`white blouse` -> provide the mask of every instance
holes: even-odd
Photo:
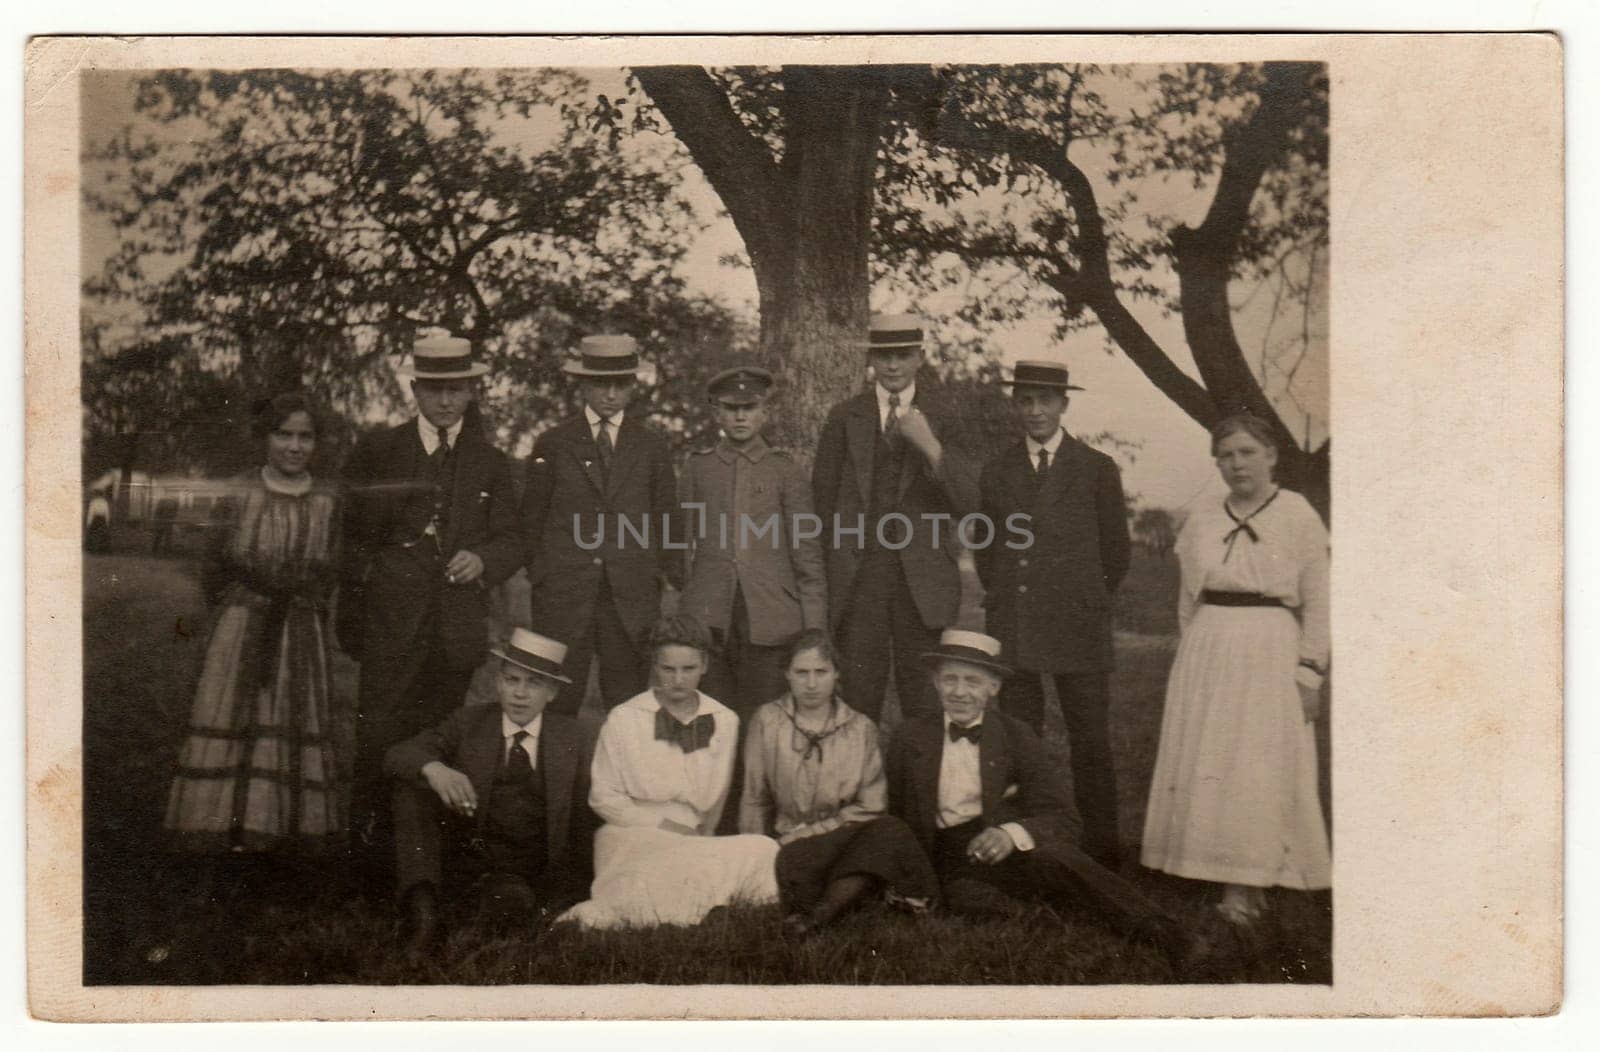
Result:
[[[617,706],[607,717],[598,738],[591,769],[590,806],[607,824],[659,828],[664,819],[697,830],[703,835],[713,834],[728,797],[740,722],[733,711],[701,692],[695,718],[710,712],[715,724],[710,744],[687,754],[676,743],[655,739],[656,714],[662,708],[650,689]]]
[[[1281,599],[1297,615],[1301,628],[1299,657],[1326,668],[1329,652],[1329,535],[1319,516],[1299,493],[1281,488],[1272,502],[1246,521],[1256,540],[1242,529],[1229,545],[1229,536],[1238,526],[1221,499],[1209,500],[1189,514],[1176,545],[1182,577],[1179,599],[1179,630],[1186,631],[1199,606],[1201,590],[1256,592]]]

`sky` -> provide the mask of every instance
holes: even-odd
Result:
[[[993,332],[988,347],[1008,366],[1019,358],[1048,358],[1065,362],[1082,391],[1074,395],[1065,420],[1070,432],[1089,435],[1107,431],[1138,445],[1132,452],[1118,452],[1125,487],[1140,505],[1181,509],[1225,491],[1211,463],[1205,431],[1161,394],[1123,353],[1108,353],[1103,333],[1096,327],[1056,340],[1053,316],[1041,312]],[[753,271],[721,262],[726,256],[743,256],[743,243],[711,187],[691,164],[684,167],[684,191],[706,226],[690,247],[683,271],[691,288],[716,297],[754,320],[757,302]],[[154,128],[133,110],[134,75],[119,73],[84,77],[84,139],[91,143],[126,124],[179,141],[186,131]],[[1296,396],[1310,411],[1309,420],[1296,414],[1286,420],[1297,433],[1308,429],[1317,443],[1327,435],[1326,296],[1321,324],[1325,332],[1296,381]],[[1153,216],[1197,223],[1210,200],[1209,187],[1197,190],[1187,179],[1138,184],[1141,205]],[[1148,302],[1129,300],[1128,305],[1158,344],[1191,376],[1197,375],[1178,320]],[[117,234],[103,218],[85,209],[81,248],[84,274],[93,273],[115,247]],[[888,290],[874,290],[872,309],[896,312],[911,310],[933,319],[955,310],[954,294],[912,302]],[[1242,346],[1259,348],[1272,313],[1269,296],[1258,296],[1234,318]],[[553,122],[515,118],[505,122],[501,134],[508,143],[538,150],[553,132]],[[592,93],[618,97],[624,93],[624,70],[583,69]],[[1099,167],[1093,154],[1079,156],[1076,144],[1074,157],[1094,179]],[[1157,284],[1175,288],[1176,276],[1160,268],[1152,275]],[[646,136],[632,148],[655,150],[671,145]],[[94,167],[85,165],[85,181],[96,178]],[[1276,323],[1280,334],[1290,322],[1281,315]],[[1096,184],[1103,199],[1111,188]]]

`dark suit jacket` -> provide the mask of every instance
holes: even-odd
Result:
[[[936,475],[916,449],[905,451],[910,470],[902,471],[895,510],[911,518],[912,540],[898,555],[919,614],[926,627],[940,630],[956,622],[960,599],[959,548],[955,527],[961,518],[978,508],[977,467],[953,440],[958,429],[956,409],[942,392],[918,379],[915,405],[927,418],[944,451],[941,468]],[[873,453],[879,423],[875,391],[870,389],[833,407],[825,422],[813,468],[813,495],[816,511],[823,521],[823,545],[827,560],[830,620],[836,629],[851,604],[853,582],[863,553],[853,535],[843,536],[839,544],[833,544],[834,523],[854,529],[858,516],[867,516],[871,506]],[[924,514],[946,513],[952,518],[939,523],[939,544],[933,545],[934,524],[920,517]],[[865,528],[872,532],[876,525],[869,521]]]
[[[666,438],[632,416],[623,416],[608,475],[602,480],[596,444],[582,412],[540,435],[528,460],[521,515],[522,537],[532,596],[532,628],[565,642],[588,632],[603,574],[625,628],[634,639],[641,642],[658,617],[662,577],[680,587],[689,534],[676,505],[676,481]],[[649,522],[648,545],[624,531],[619,545],[619,515],[641,534]],[[670,520],[672,550],[663,546],[663,522]]]
[[[481,664],[487,651],[488,590],[511,576],[521,564],[521,545],[517,529],[514,482],[509,461],[469,419],[459,432],[448,523],[439,544],[440,558],[429,560],[395,542],[404,535],[403,510],[425,472],[426,456],[414,419],[359,441],[346,463],[343,478],[346,489],[339,629],[341,646],[363,662],[362,698],[396,698],[405,685],[391,682],[390,671],[416,665],[404,659],[434,642],[420,638],[427,611],[437,602],[440,637],[449,666],[465,671]],[[484,561],[483,575],[471,584],[451,585],[444,580],[443,567],[457,550],[470,550]]]
[[[1112,459],[1067,435],[1035,497],[1031,483],[1035,472],[1022,440],[986,465],[981,478],[982,508],[1000,530],[995,543],[974,553],[977,568],[984,585],[987,632],[1002,642],[1002,654],[1013,667],[1033,672],[1074,673],[1105,671],[1112,667],[1112,596],[1129,566],[1130,542],[1120,474]],[[1031,515],[1032,546],[1015,550],[1006,545],[1005,520],[1019,511]]]
[[[1051,853],[1075,844],[1072,800],[1057,774],[1059,764],[1048,755],[1042,742],[1026,725],[991,708],[985,713],[979,749],[982,796],[981,824],[985,827],[1016,821],[1033,837],[1036,851]],[[898,729],[886,762],[890,811],[908,824],[932,859],[937,830],[939,773],[945,736],[942,714],[928,714],[905,720]]]
[[[548,868],[564,870],[575,876],[588,869],[592,855],[592,841],[598,822],[588,805],[590,757],[580,726],[572,719],[546,710],[543,716],[536,762],[543,768],[546,802],[546,847]],[[390,748],[384,759],[385,772],[393,778],[425,784],[420,771],[428,762],[439,761],[466,774],[481,801],[486,801],[502,758],[501,710],[497,704],[482,704],[459,708],[438,725]],[[476,820],[480,827],[489,809],[480,806]]]

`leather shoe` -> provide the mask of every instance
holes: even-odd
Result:
[[[438,904],[436,888],[430,883],[423,883],[408,889],[403,900],[403,917],[401,930],[402,948],[408,957],[420,956],[430,950],[441,934],[443,926]]]

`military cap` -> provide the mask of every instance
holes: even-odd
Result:
[[[774,382],[773,374],[769,370],[754,366],[739,366],[722,371],[714,376],[707,385],[708,396],[714,401],[737,405],[755,405],[764,401]]]

